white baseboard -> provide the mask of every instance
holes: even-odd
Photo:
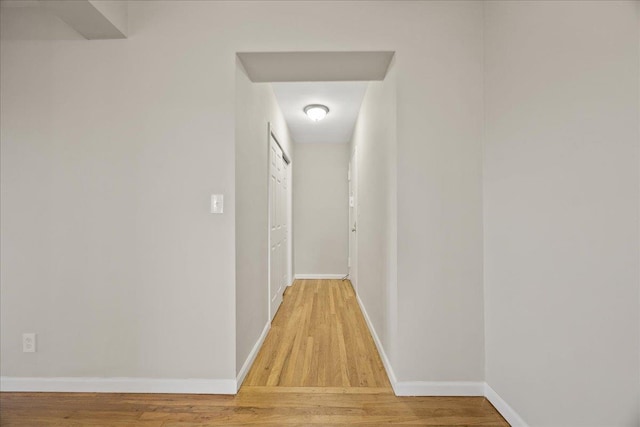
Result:
[[[269,331],[272,323],[268,321],[265,326],[260,336],[251,351],[239,372],[236,379],[237,389],[236,391],[239,390],[260,349]]]
[[[485,383],[485,396],[491,403],[496,409],[505,419],[512,427],[528,427],[528,425],[513,408],[494,391],[489,385]]]
[[[394,391],[397,396],[484,396],[484,382],[456,381],[398,381],[394,387]]]
[[[485,383],[481,381],[477,382],[459,381],[440,381],[436,382],[426,381],[398,381],[389,360],[363,303],[358,295],[357,300],[371,334],[375,343],[396,396],[484,396],[485,389],[484,387]]]
[[[389,360],[385,352],[381,342],[377,334],[368,314],[364,305],[359,295],[356,295],[358,303],[365,319],[366,323],[373,338],[375,344],[377,348],[388,376],[395,394],[398,395],[396,388],[397,381],[396,377]]]
[[[295,279],[299,279],[303,280],[306,279],[310,280],[331,279],[340,279],[344,278],[347,274],[348,273],[343,273],[339,274],[295,274]]]
[[[236,394],[236,379],[165,379],[118,377],[109,378],[95,377],[0,377],[0,391],[5,392],[76,392],[119,393],[173,393],[196,394]]]

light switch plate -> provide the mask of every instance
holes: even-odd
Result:
[[[213,194],[211,197],[211,213],[218,214],[222,214],[223,212],[224,203],[224,199],[222,194]]]

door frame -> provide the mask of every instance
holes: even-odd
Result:
[[[266,146],[267,156],[267,172],[266,176],[267,182],[267,225],[267,295],[266,303],[267,303],[268,320],[270,324],[276,314],[271,312],[271,216],[272,209],[271,202],[270,151],[271,137],[281,150],[283,154],[283,160],[286,164],[288,186],[287,184],[287,220],[289,231],[286,251],[286,256],[287,286],[290,286],[292,282],[292,242],[293,240],[292,223],[292,161],[290,155],[283,147],[270,122],[267,122],[267,142]]]
[[[358,176],[357,153],[357,146],[354,146],[350,156],[348,167],[349,198],[353,197],[353,208],[351,205],[351,200],[349,200],[349,209],[348,240],[349,244],[348,257],[348,271],[349,277],[356,293],[358,289],[358,234],[357,230],[358,216]],[[354,227],[356,230],[352,231]]]

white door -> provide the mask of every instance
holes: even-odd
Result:
[[[287,266],[287,237],[288,232],[286,207],[287,203],[286,176],[285,163],[282,150],[272,136],[270,136],[269,175],[269,197],[270,213],[269,238],[270,246],[269,269],[270,320],[274,317],[282,301],[284,290],[286,286]]]
[[[349,235],[349,256],[348,261],[349,277],[357,293],[357,212],[358,208],[357,199],[357,153],[355,147],[349,164],[348,180],[349,179]]]

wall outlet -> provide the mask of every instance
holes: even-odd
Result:
[[[36,334],[34,333],[24,333],[22,336],[23,352],[28,353],[36,352]]]

